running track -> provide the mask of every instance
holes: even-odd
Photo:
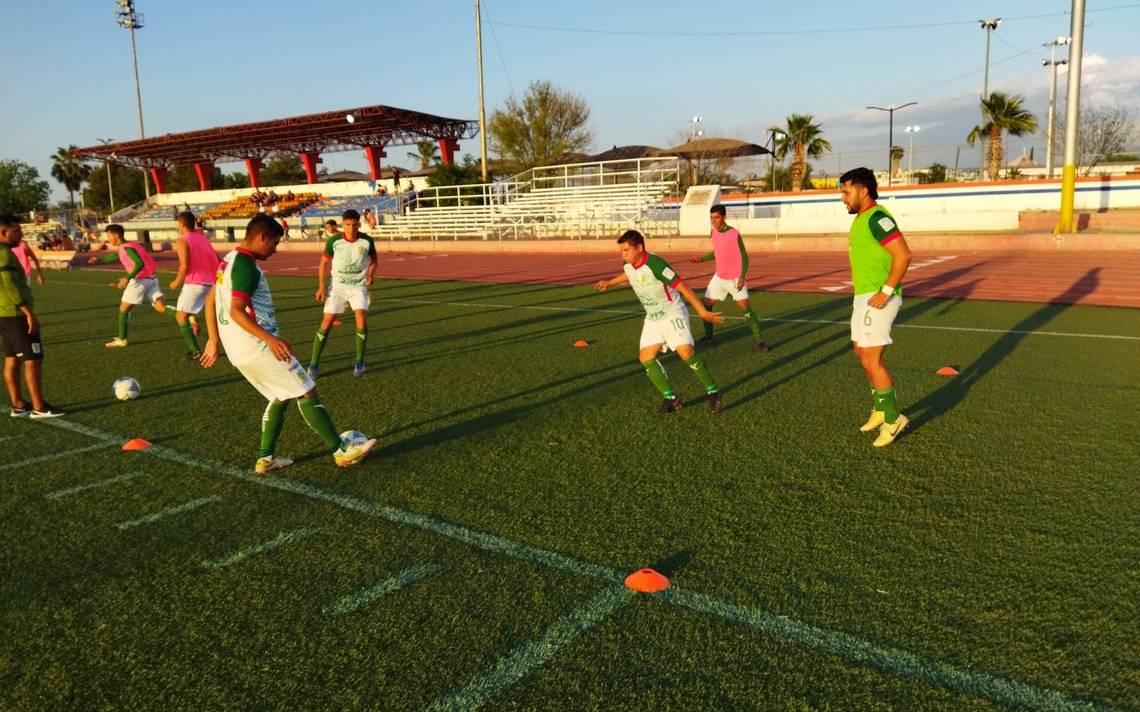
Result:
[[[1101,252],[1062,251],[1002,253],[993,252],[917,254],[903,285],[908,296],[1140,307],[1140,253],[1127,251]],[[589,284],[617,273],[622,266],[616,248],[612,257],[597,253],[550,254],[470,253],[380,253],[378,276],[385,278],[470,281],[498,283]],[[748,285],[752,290],[850,294],[849,267],[845,253],[758,253],[750,256]],[[315,276],[318,259],[316,252],[282,252],[263,265],[269,274]],[[689,263],[692,253],[662,253],[692,287],[704,287],[712,271],[712,263]],[[155,255],[167,269],[174,260],[173,253]]]

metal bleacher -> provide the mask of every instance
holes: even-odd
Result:
[[[414,209],[410,205],[400,214],[385,215],[383,221],[373,233],[381,238],[398,239],[478,238],[487,239],[594,238],[608,236],[618,230],[634,227],[644,230],[653,226],[651,214],[663,197],[677,193],[679,159],[672,157],[647,158],[560,165],[532,169],[509,180],[485,184],[436,187],[419,191]]]
[[[372,211],[378,214],[397,214],[399,206],[399,197],[390,195],[359,195],[357,196],[329,197],[318,203],[302,211],[299,215],[307,221],[314,220],[339,219],[345,210],[354,209],[361,213]]]

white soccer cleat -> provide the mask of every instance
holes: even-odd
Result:
[[[285,468],[293,464],[292,460],[287,458],[275,456],[266,456],[258,459],[255,464],[255,471],[257,475],[263,476],[273,471]]]
[[[872,410],[868,420],[859,428],[861,432],[869,432],[878,428],[885,422],[885,416],[884,411]]]
[[[116,348],[123,348],[128,346],[128,340],[116,337],[109,342],[105,343],[105,348],[111,349]]]
[[[348,467],[359,463],[376,444],[376,439],[372,438],[355,444],[342,444],[341,448],[332,454],[336,463],[339,467]]]
[[[908,418],[901,413],[895,423],[883,423],[880,427],[880,431],[878,436],[872,444],[876,447],[883,447],[892,443],[905,428],[909,422]]]

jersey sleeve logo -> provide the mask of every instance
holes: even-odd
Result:
[[[895,229],[895,224],[890,217],[885,216],[878,220],[879,226],[885,231],[889,232]]]
[[[666,267],[662,272],[663,277],[668,280],[672,280],[676,277],[676,273],[670,268]]]

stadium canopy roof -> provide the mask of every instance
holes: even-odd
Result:
[[[246,159],[257,159],[280,153],[311,154],[405,145],[424,140],[434,140],[451,144],[478,134],[478,122],[442,117],[420,112],[379,105],[375,105],[274,120],[228,126],[75,149],[71,152],[75,157],[108,161],[143,168],[166,168],[197,163],[236,162]]]

